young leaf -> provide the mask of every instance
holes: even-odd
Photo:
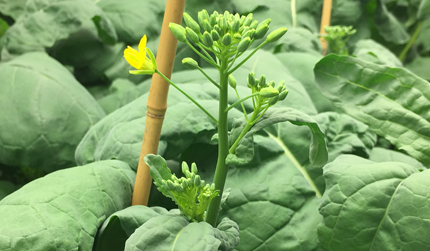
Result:
[[[109,160],[93,163],[85,166],[66,169],[55,172],[29,183],[20,189],[0,201],[0,237],[0,250],[30,250],[35,251],[58,250],[91,250],[97,230],[107,216],[130,205],[135,174],[126,163],[115,160]]]
[[[374,162],[399,162],[404,163],[416,168],[418,170],[423,170],[427,169],[427,168],[415,159],[403,153],[393,150],[378,147],[374,147],[370,153],[369,160],[373,161]]]
[[[150,208],[145,206],[138,205],[132,206],[116,212],[107,218],[99,230],[94,242],[93,251],[120,250],[124,250],[125,244],[126,241],[135,230],[152,218],[169,213],[166,209],[159,207]]]
[[[358,58],[362,60],[368,61],[373,63],[380,64],[392,67],[402,67],[403,65],[399,60],[396,55],[393,54],[390,50],[378,43],[370,39],[364,39],[366,40],[361,40],[355,45],[355,49],[352,54]]]
[[[424,80],[406,70],[377,65],[349,57],[333,55],[329,55],[321,60],[315,67],[316,80],[322,92],[339,108],[351,116],[366,124],[377,134],[384,137],[401,150],[405,151],[410,155],[425,165],[430,165],[430,112],[430,83]]]
[[[2,87],[0,94],[0,109],[3,113],[0,117],[0,162],[12,166],[22,166],[39,169],[48,172],[75,165],[74,156],[75,149],[82,137],[92,125],[105,116],[104,112],[94,99],[65,67],[44,53],[40,52],[34,52],[23,55],[0,65],[0,80]]]
[[[374,13],[374,24],[376,28],[380,34],[385,40],[395,44],[403,44],[407,42],[410,38],[410,36],[403,25],[387,8],[383,0],[376,0],[377,4],[376,9]]]
[[[318,226],[318,235],[324,247],[334,251],[389,250],[427,250],[430,246],[430,241],[428,237],[428,229],[430,229],[430,191],[429,187],[430,171],[427,170],[421,173],[415,168],[403,163],[391,162],[377,163],[351,155],[343,155],[323,168],[327,187],[319,209],[325,220]]]
[[[254,133],[264,128],[273,124],[288,121],[296,125],[304,125],[308,126],[312,133],[312,139],[309,154],[309,158],[311,165],[318,166],[322,166],[326,163],[328,156],[327,149],[325,144],[324,135],[314,120],[305,114],[295,109],[284,107],[286,108],[273,108],[268,110],[265,114],[251,129],[241,140],[234,154],[230,154],[227,156],[226,163],[236,165],[243,165],[249,163],[252,159],[254,154],[253,137]],[[236,119],[233,124],[233,128],[230,139],[231,144],[235,141],[246,125],[246,121],[242,118],[240,119]]]
[[[185,217],[178,215],[160,215],[149,220],[134,232],[126,242],[125,251],[136,251],[169,250],[210,251],[229,251],[234,249],[239,243],[239,236],[238,227],[236,223],[226,218],[219,224],[219,228],[214,228],[206,222],[195,222],[189,223]]]

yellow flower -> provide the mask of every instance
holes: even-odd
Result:
[[[140,41],[139,45],[137,50],[129,46],[124,50],[124,56],[128,63],[132,66],[138,70],[129,70],[130,74],[138,75],[142,75],[146,74],[150,75],[154,74],[154,73],[157,68],[155,58],[152,52],[149,48],[146,47],[147,38],[145,34]],[[149,59],[147,56],[148,53]]]

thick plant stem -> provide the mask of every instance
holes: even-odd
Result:
[[[217,221],[218,213],[226,179],[227,175],[228,167],[225,163],[225,160],[227,156],[229,151],[228,134],[228,111],[226,111],[228,104],[228,91],[229,87],[228,82],[228,74],[226,74],[226,69],[228,66],[228,59],[221,60],[220,75],[220,97],[219,108],[218,131],[218,156],[215,174],[214,179],[215,189],[220,191],[218,196],[213,199],[212,200],[208,208],[206,216],[206,221],[214,227],[216,227]]]
[[[420,21],[417,26],[412,36],[408,42],[405,47],[400,54],[398,58],[402,63],[412,45],[414,44],[420,33],[423,26],[423,21]]]

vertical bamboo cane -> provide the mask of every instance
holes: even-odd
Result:
[[[146,155],[151,153],[156,154],[158,147],[162,125],[167,107],[167,96],[169,87],[169,83],[157,74],[153,74],[152,81],[147,102],[147,112],[145,129],[137,172],[132,201],[132,205],[147,205],[152,181],[149,171],[149,167],[145,164],[144,159]],[[158,49],[156,58],[158,70],[170,79],[172,73],[174,60],[176,52],[177,41],[170,31],[168,25],[172,22],[180,24],[182,19],[182,15],[184,10],[185,0],[167,0]]]
[[[324,0],[322,14],[320,29],[320,34],[322,35],[326,34],[324,27],[329,26],[330,24],[331,13],[332,5],[332,0]],[[320,39],[323,51],[323,55],[326,55],[327,51],[327,46],[328,48],[327,42],[324,37],[320,37]]]

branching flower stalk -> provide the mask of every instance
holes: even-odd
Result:
[[[264,74],[259,80],[255,79],[254,73],[250,73],[248,80],[248,87],[252,90],[252,94],[242,99],[236,89],[236,80],[232,74],[266,44],[275,42],[286,33],[287,28],[280,28],[270,33],[262,43],[251,52],[247,54],[247,49],[256,41],[264,38],[269,29],[270,19],[259,22],[253,19],[252,13],[246,16],[234,15],[227,11],[221,14],[215,11],[210,16],[206,10],[198,12],[198,22],[185,12],[183,16],[186,27],[170,22],[169,27],[175,37],[181,42],[185,43],[199,56],[219,71],[219,84],[207,75],[194,59],[188,58],[183,59],[182,62],[187,68],[199,70],[219,91],[219,113],[217,119],[195,100],[157,70],[155,60],[150,50],[146,50],[145,45],[139,45],[139,52],[126,50],[124,54],[128,62],[138,70],[129,72],[135,74],[152,74],[157,73],[182,93],[204,112],[217,124],[218,134],[218,156],[213,185],[205,198],[204,204],[194,205],[196,197],[200,196],[198,190],[194,189],[192,193],[183,194],[186,189],[180,188],[182,183],[175,177],[168,175],[162,178],[168,183],[159,182],[155,184],[177,203],[183,214],[193,221],[203,221],[202,205],[204,209],[205,221],[216,227],[219,208],[228,171],[226,163],[226,158],[228,154],[234,153],[242,138],[263,115],[272,106],[286,97],[288,92],[282,82],[275,87],[275,83],[271,81],[267,82]],[[228,120],[228,112],[240,103],[247,124],[240,137],[230,147],[229,143]],[[253,99],[254,111],[249,119],[243,103],[246,99]],[[228,94],[229,88],[233,88],[238,98],[237,102],[230,106],[228,102]],[[183,197],[190,205],[181,204],[178,199]],[[175,196],[168,192],[175,191]],[[155,181],[161,177],[153,177]],[[145,56],[148,51],[149,59]],[[193,175],[187,178],[194,179]],[[152,65],[147,63],[152,61]],[[150,164],[152,176],[152,168]]]

